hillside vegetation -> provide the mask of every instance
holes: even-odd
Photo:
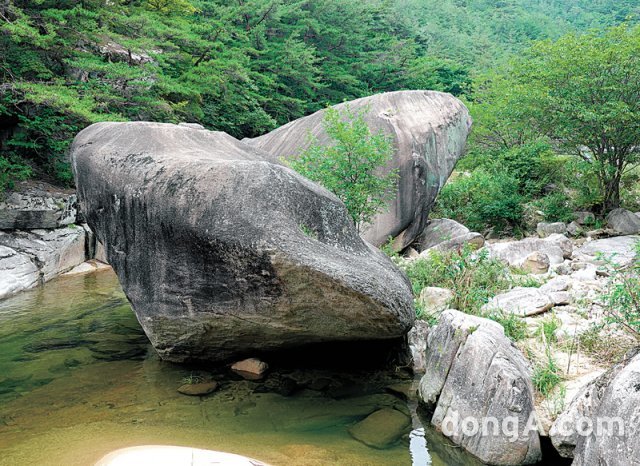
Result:
[[[389,90],[427,88],[470,97],[473,79],[534,39],[555,38],[565,32],[615,24],[640,11],[636,1],[600,1],[516,0],[496,2],[485,0],[240,0],[232,2],[213,0],[1,0],[0,13],[0,189],[29,176],[53,176],[61,183],[72,183],[65,157],[71,138],[89,123],[106,120],[196,121],[211,129],[225,131],[236,137],[254,136],[333,103]]]

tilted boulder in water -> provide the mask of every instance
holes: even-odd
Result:
[[[389,339],[401,336],[411,328],[414,317],[412,295],[407,278],[385,255],[360,239],[344,205],[334,195],[286,167],[263,160],[263,153],[225,134],[167,124],[139,123],[98,123],[80,132],[73,144],[71,156],[81,205],[99,241],[106,246],[109,263],[113,266],[141,324],[160,356],[170,361],[223,360],[252,353],[322,342]]]
[[[398,191],[387,212],[379,214],[364,234],[364,238],[377,245],[385,243],[390,236],[397,237],[394,247],[402,250],[421,234],[427,224],[428,215],[438,193],[449,177],[457,161],[463,153],[471,123],[468,110],[459,100],[448,94],[432,91],[398,91],[371,96],[335,106],[339,110],[348,105],[353,112],[366,110],[365,119],[372,131],[381,130],[392,138],[396,150],[391,168],[398,169],[400,177]],[[281,158],[293,158],[310,145],[309,134],[315,136],[320,144],[331,143],[323,127],[324,110],[294,121],[258,138],[244,140],[249,144],[269,152],[274,163],[280,163]]]
[[[534,398],[529,366],[525,358],[504,334],[503,328],[497,323],[487,319],[465,314],[455,310],[447,310],[441,314],[438,323],[429,333],[425,355],[426,371],[419,384],[419,401],[434,412],[430,423],[438,430],[486,464],[501,465],[534,464],[542,458],[539,435],[534,422],[535,418]],[[477,428],[469,428],[469,423],[477,422]],[[511,423],[511,433],[503,426]]]

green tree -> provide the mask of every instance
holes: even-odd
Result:
[[[544,135],[563,152],[575,155],[590,165],[598,180],[599,205],[603,213],[620,206],[620,187],[623,176],[640,163],[640,26],[621,25],[608,29],[603,33],[569,34],[556,41],[537,42],[524,57],[518,60],[501,76],[496,77],[475,96],[478,127],[475,137],[477,141],[486,145],[507,149]]]
[[[382,210],[387,202],[394,196],[397,182],[397,171],[385,168],[393,159],[393,144],[382,132],[372,134],[363,116],[366,109],[358,113],[353,113],[347,105],[344,113],[330,107],[325,110],[324,127],[331,141],[328,145],[322,145],[310,135],[312,145],[289,163],[291,167],[304,176],[321,184],[343,201],[352,217],[358,231],[372,220],[374,216]]]

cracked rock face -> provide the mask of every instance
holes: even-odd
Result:
[[[335,106],[340,111],[346,104],[354,112],[365,110],[365,119],[372,131],[382,131],[392,138],[396,150],[391,168],[398,169],[400,179],[396,196],[389,206],[388,211],[378,215],[363,235],[365,239],[377,245],[384,244],[390,237],[397,237],[393,247],[400,250],[411,244],[422,232],[427,224],[428,215],[438,193],[449,177],[457,161],[462,155],[471,125],[471,118],[467,109],[459,100],[448,94],[432,91],[398,91],[375,95]],[[315,136],[320,143],[328,143],[329,139],[323,127],[324,110],[294,121],[258,138],[243,140],[248,144],[266,151],[273,163],[281,163],[281,158],[295,157],[310,145],[309,134]]]
[[[345,207],[334,195],[285,167],[265,160],[263,152],[222,133],[158,123],[100,123],[83,130],[75,139],[71,156],[82,209],[101,243],[146,333],[162,358],[172,361],[223,360],[252,353],[322,342],[391,339],[407,333],[414,319],[412,296],[407,278],[381,252],[364,242],[357,234]]]
[[[419,384],[419,395],[421,402],[433,411],[431,423],[454,443],[461,446],[487,464],[506,465],[533,464],[541,459],[539,435],[533,421],[533,430],[528,430],[531,420],[535,421],[534,399],[529,367],[524,357],[505,335],[501,326],[490,320],[469,315],[453,310],[443,312],[436,327],[430,331],[427,342],[426,358],[426,372]],[[465,420],[474,419],[481,425],[488,418],[497,421],[498,429],[488,428],[485,432],[465,427]],[[502,427],[507,421],[519,426],[513,436]]]

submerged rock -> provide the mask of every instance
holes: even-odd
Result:
[[[218,387],[218,383],[215,381],[207,381],[209,382],[193,383],[189,384],[189,383],[181,385],[177,390],[180,393],[189,396],[205,396],[214,392]]]
[[[334,107],[343,110],[347,104],[352,111],[366,110],[365,120],[373,131],[381,130],[392,138],[396,151],[391,168],[398,168],[400,179],[396,196],[389,206],[389,210],[378,215],[364,234],[364,238],[376,245],[384,244],[391,237],[397,237],[394,246],[396,250],[402,250],[411,244],[422,232],[427,223],[428,215],[438,193],[449,177],[457,161],[463,152],[471,125],[471,120],[468,110],[459,100],[448,94],[431,91],[397,91],[366,97]],[[324,110],[294,121],[265,135],[245,142],[268,152],[273,163],[280,163],[281,157],[293,158],[310,145],[308,134],[315,136],[320,143],[328,143],[329,139],[323,127]]]
[[[162,359],[178,362],[190,360],[227,360],[236,356],[315,343],[391,339],[402,336],[410,329],[414,319],[413,300],[408,279],[386,256],[359,237],[343,204],[331,193],[284,166],[265,161],[263,153],[225,134],[167,124],[139,123],[98,123],[82,131],[74,142],[71,155],[81,206],[98,240],[105,245],[109,264],[114,268],[140,322]]]
[[[485,463],[500,465],[532,464],[540,460],[541,454],[539,435],[534,422],[531,430],[531,421],[535,419],[534,399],[529,367],[523,355],[504,334],[502,327],[495,322],[448,309],[441,316],[437,326],[429,334],[427,346],[427,372],[420,381],[419,394],[421,402],[434,411],[431,423],[457,445],[461,446]],[[465,422],[474,418],[480,425],[489,418],[498,423],[498,428],[467,430]],[[513,436],[500,427],[511,421],[518,429]]]
[[[408,430],[411,424],[410,418],[403,413],[394,409],[384,408],[373,413],[362,421],[349,428],[349,433],[357,440],[371,447],[381,449],[388,448],[398,441]]]

